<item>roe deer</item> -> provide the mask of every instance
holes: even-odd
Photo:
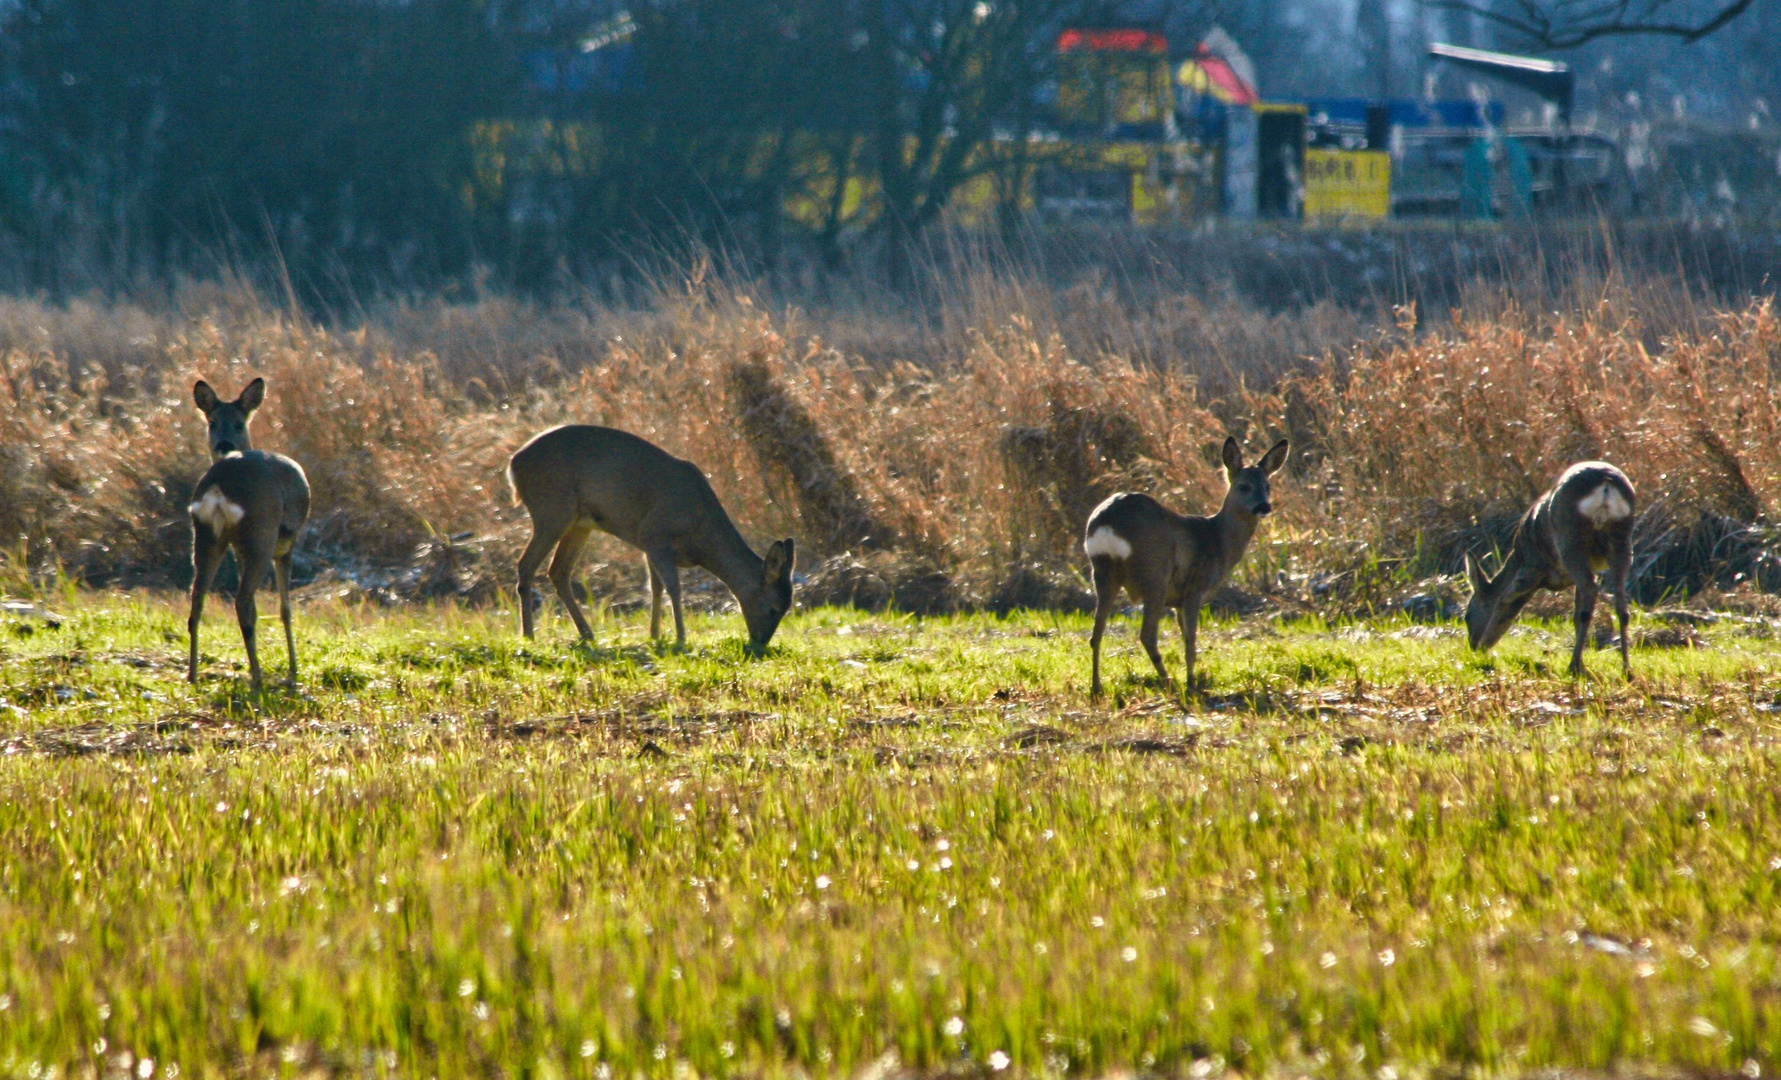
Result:
[[[1158,628],[1167,608],[1175,607],[1186,652],[1186,687],[1192,689],[1199,613],[1209,594],[1221,585],[1244,554],[1260,518],[1271,511],[1269,476],[1283,467],[1289,443],[1282,439],[1252,466],[1244,468],[1237,440],[1227,437],[1221,452],[1228,488],[1222,509],[1213,517],[1179,515],[1142,493],[1119,493],[1107,499],[1092,513],[1086,526],[1084,549],[1091,559],[1097,602],[1091,645],[1093,656],[1091,697],[1101,697],[1101,646],[1108,618],[1122,586],[1144,605],[1140,640],[1166,687],[1174,685],[1157,648]]]
[[[1515,530],[1511,553],[1494,579],[1487,577],[1480,563],[1468,552],[1465,567],[1473,592],[1465,611],[1469,646],[1478,652],[1490,649],[1502,636],[1537,590],[1575,587],[1575,642],[1569,672],[1573,677],[1583,675],[1582,653],[1598,596],[1597,573],[1607,568],[1615,595],[1623,670],[1630,676],[1627,636],[1628,610],[1626,589],[1630,566],[1635,497],[1633,485],[1619,469],[1605,462],[1589,461],[1571,465],[1522,517]]]
[[[256,377],[234,402],[223,402],[205,381],[196,382],[193,393],[195,403],[208,419],[208,444],[214,462],[198,483],[188,509],[193,525],[193,582],[188,627],[190,643],[188,681],[197,682],[198,632],[204,600],[226,550],[234,549],[240,577],[235,606],[248,657],[254,693],[262,692],[262,674],[257,654],[255,593],[270,568],[275,570],[289,661],[290,685],[296,687],[297,669],[289,591],[291,560],[296,535],[307,519],[311,493],[302,467],[286,456],[252,449],[248,431],[249,419],[265,398],[265,380]]]
[[[749,632],[751,651],[761,652],[791,605],[794,546],[790,538],[772,543],[763,559],[748,546],[699,468],[630,433],[602,426],[566,425],[539,434],[513,455],[506,472],[514,497],[530,511],[534,532],[518,563],[518,588],[524,636],[533,636],[536,599],[531,586],[535,572],[554,545],[549,577],[584,640],[594,635],[571,589],[572,565],[593,529],[598,528],[645,552],[652,597],[650,636],[659,639],[663,591],[671,601],[678,647],[685,647],[685,634],[678,567],[701,566],[722,580],[738,601]]]

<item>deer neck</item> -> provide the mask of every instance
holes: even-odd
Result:
[[[1218,530],[1227,559],[1233,564],[1240,559],[1257,528],[1259,520],[1256,515],[1238,505],[1234,499],[1228,499],[1213,520]]]
[[[764,568],[764,559],[753,551],[725,513],[714,526],[695,561],[720,579],[740,601],[757,591],[760,585]]]
[[[1533,561],[1528,554],[1526,549],[1527,545],[1523,542],[1515,545],[1499,570],[1497,577],[1507,583],[1513,582],[1516,576],[1530,569]]]
[[[1510,615],[1518,614],[1520,609],[1538,589],[1546,568],[1546,561],[1527,553],[1524,544],[1518,544],[1506,559],[1495,580],[1500,586],[1495,599],[1498,606],[1510,608]]]

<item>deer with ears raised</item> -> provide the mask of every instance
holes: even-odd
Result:
[[[1628,619],[1627,583],[1631,562],[1631,537],[1635,516],[1635,491],[1622,470],[1604,462],[1588,461],[1571,465],[1522,517],[1514,533],[1512,551],[1493,580],[1470,553],[1465,556],[1466,572],[1473,591],[1465,611],[1469,646],[1483,652],[1495,645],[1537,590],[1575,588],[1575,641],[1569,672],[1574,677],[1584,674],[1582,654],[1598,596],[1597,573],[1609,571],[1619,627],[1619,649],[1624,672],[1630,675],[1627,635]]]
[[[1097,601],[1091,647],[1093,656],[1091,697],[1101,697],[1101,648],[1107,622],[1122,587],[1144,605],[1140,639],[1163,684],[1174,685],[1156,645],[1159,625],[1168,608],[1175,608],[1185,646],[1187,688],[1193,687],[1198,615],[1208,596],[1224,582],[1244,554],[1261,517],[1271,512],[1270,476],[1284,465],[1290,445],[1283,439],[1251,466],[1243,467],[1238,441],[1227,437],[1220,454],[1229,487],[1222,508],[1212,517],[1179,515],[1143,493],[1119,493],[1106,500],[1089,516],[1083,548],[1090,558]]]
[[[234,549],[240,577],[235,607],[248,658],[254,693],[262,692],[262,673],[257,653],[255,593],[270,570],[275,571],[280,598],[280,614],[288,649],[290,686],[296,686],[297,668],[289,590],[292,555],[297,534],[307,519],[311,492],[302,468],[289,457],[252,449],[248,428],[252,414],[265,400],[265,380],[256,377],[234,402],[222,401],[206,381],[195,383],[193,400],[207,418],[207,439],[213,463],[199,481],[188,509],[193,527],[193,577],[188,630],[190,643],[188,681],[197,682],[198,634],[204,599],[226,551]]]

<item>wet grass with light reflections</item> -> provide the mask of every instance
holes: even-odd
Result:
[[[1201,634],[1210,690],[1185,714],[1147,680],[1128,619],[1110,640],[1112,700],[1086,701],[1086,621],[1042,614],[926,620],[819,609],[790,619],[764,661],[744,658],[738,617],[694,618],[685,655],[646,647],[639,617],[602,615],[594,647],[576,646],[559,616],[530,644],[516,637],[511,612],[447,608],[391,613],[318,602],[299,612],[302,691],[271,691],[256,709],[241,685],[239,640],[225,605],[212,606],[201,685],[183,683],[183,612],[168,598],[84,598],[58,630],[24,618],[0,631],[0,1074],[180,1076],[302,1074],[647,1076],[938,1073],[1397,1076],[1664,1069],[1730,1075],[1781,1060],[1781,645],[1760,619],[1715,622],[1695,649],[1636,649],[1631,684],[1602,651],[1581,688],[1561,679],[1566,628],[1527,624],[1481,663],[1448,625],[1219,623]],[[269,672],[283,663],[275,622],[262,622]]]

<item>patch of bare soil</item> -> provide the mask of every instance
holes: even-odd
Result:
[[[499,739],[578,738],[596,734],[691,744],[780,719],[779,715],[745,710],[676,713],[668,715],[657,713],[640,713],[634,708],[618,706],[604,710],[509,721],[495,718],[485,721],[485,730],[490,737]]]
[[[190,753],[204,745],[225,749],[241,749],[268,743],[269,736],[298,728],[301,722],[242,721],[204,712],[175,712],[150,721],[126,725],[92,722],[15,733],[0,739],[0,754],[36,753],[52,757],[113,756],[149,756]]]

